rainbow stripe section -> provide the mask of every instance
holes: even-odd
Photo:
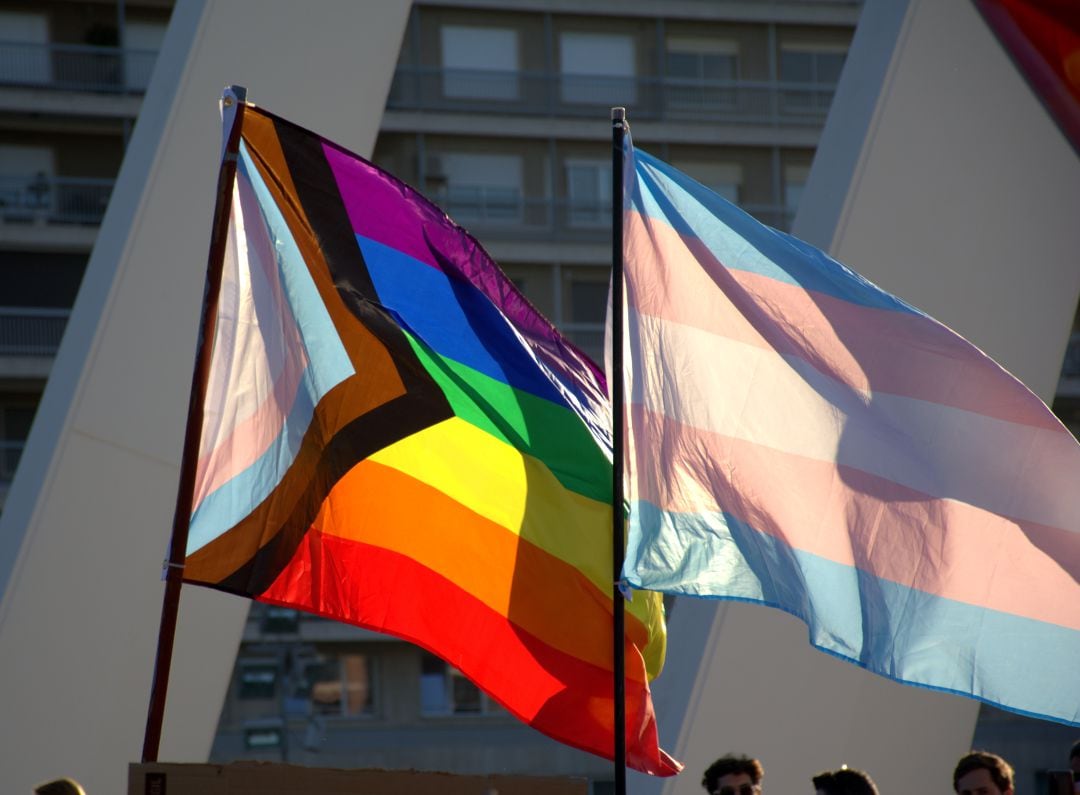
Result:
[[[451,663],[519,718],[560,741],[604,756],[613,756],[610,437],[604,383],[598,371],[526,302],[472,238],[410,188],[334,144],[255,108],[245,108],[226,266],[220,299],[185,572],[185,580],[392,634],[419,644]],[[660,596],[650,595],[631,604],[625,635],[628,759],[635,768],[662,776],[676,773],[680,766],[659,748],[648,683],[662,667],[665,640]]]
[[[630,153],[625,212],[629,358],[628,477],[632,514],[625,575],[634,586],[672,593],[757,601],[780,608],[806,621],[813,645],[896,680],[974,697],[1012,710],[1073,724],[1080,722],[1080,681],[1074,672],[1080,646],[1080,446],[1037,397],[970,343],[801,241],[765,227],[671,167],[643,153]]]

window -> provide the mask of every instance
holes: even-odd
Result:
[[[29,219],[41,211],[49,209],[53,204],[54,173],[52,149],[45,147],[10,145],[1,145],[0,150],[0,213],[8,220]]]
[[[517,100],[519,96],[518,71],[519,67],[517,31],[511,29],[446,26],[441,29],[443,80],[443,92],[446,97],[497,100]]]
[[[420,693],[421,699],[421,714],[429,716],[438,715],[466,715],[499,714],[503,712],[502,708],[485,694],[459,671],[434,655],[423,651],[421,663]]]
[[[244,727],[244,739],[245,747],[250,750],[275,749],[281,747],[283,741],[284,731],[280,720],[274,719],[270,719],[263,721],[253,721]]]
[[[124,74],[125,84],[129,89],[145,90],[148,85],[157,54],[161,49],[167,26],[163,23],[148,22],[131,20],[124,25]]]
[[[48,48],[49,35],[47,18],[44,14],[10,11],[1,11],[0,16],[0,29],[5,45],[0,54],[0,82],[30,84],[42,84],[50,82],[52,77],[51,58]]]
[[[786,84],[804,84],[805,87],[785,86],[781,93],[783,110],[798,112],[824,112],[828,109],[846,57],[846,49],[843,45],[806,43],[800,44],[782,45],[780,59],[780,81]]]
[[[323,716],[355,717],[374,714],[373,662],[369,655],[356,652],[343,652],[333,655],[313,655],[300,657],[295,661],[291,688],[285,707],[287,713]]]
[[[238,686],[238,698],[242,700],[273,699],[276,694],[276,687],[279,673],[279,669],[276,661],[254,661],[241,663],[239,667]]]
[[[738,78],[738,46],[736,42],[708,39],[672,39],[667,42],[666,69],[668,78],[666,92],[669,102],[674,108],[701,110],[712,110],[730,107],[736,103],[736,90],[733,84]]]
[[[741,189],[743,181],[742,168],[739,164],[705,161],[674,161],[673,165],[730,202],[737,204],[741,201]]]
[[[608,105],[631,105],[636,99],[634,39],[629,35],[565,32],[560,37],[561,98],[563,102]]]
[[[567,267],[562,270],[564,306],[566,310],[561,328],[571,340],[596,362],[604,361],[604,331],[608,307],[610,280],[608,270],[599,268]]]
[[[516,155],[450,153],[439,156],[437,162],[444,185],[436,191],[436,198],[451,217],[460,222],[481,221],[510,222],[520,220],[522,207],[522,189],[523,169],[521,156]]]
[[[299,631],[299,614],[297,610],[271,605],[264,605],[261,623],[261,631],[265,633],[281,633],[294,634]]]
[[[801,200],[804,188],[809,175],[810,167],[806,165],[789,165],[784,166],[783,172],[784,178],[784,206],[789,217],[793,217]]]
[[[611,163],[606,161],[580,161],[572,160],[566,162],[566,172],[568,203],[568,221],[571,226],[604,226],[610,223],[612,208],[612,178]]]
[[[585,323],[601,325],[605,323],[609,290],[609,285],[607,281],[592,280],[575,280],[570,282],[570,321],[576,324]]]
[[[37,407],[27,399],[13,398],[10,402],[5,399],[0,404],[0,481],[8,481],[12,480],[27,439]]]

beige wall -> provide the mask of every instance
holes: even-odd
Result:
[[[315,0],[303,4],[277,0],[179,0],[60,351],[0,524],[0,699],[5,717],[0,742],[0,773],[5,791],[25,793],[44,779],[75,776],[94,795],[124,791],[128,763],[140,757],[163,589],[159,575],[169,536],[204,275],[221,133],[216,104],[225,83],[246,85],[250,99],[364,154],[372,150],[408,10],[406,0]],[[248,603],[204,589],[184,588],[161,754],[163,760],[201,761],[210,748]]]

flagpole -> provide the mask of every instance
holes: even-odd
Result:
[[[189,524],[192,508],[204,402],[209,371],[217,307],[231,206],[232,187],[235,175],[246,89],[238,85],[225,88],[222,98],[223,141],[200,327],[188,409],[186,430],[169,553],[165,564],[165,585],[155,665],[142,754],[142,762],[157,762],[174,643]]]
[[[613,525],[614,707],[614,753],[615,795],[626,795],[625,668],[625,621],[624,602],[619,583],[624,559],[623,430],[623,147],[627,124],[625,107],[613,107],[611,111],[612,131],[612,229],[612,364],[610,378],[613,448]]]

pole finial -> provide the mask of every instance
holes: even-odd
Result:
[[[623,122],[626,118],[626,111],[625,107],[611,107],[611,120],[614,122]]]

